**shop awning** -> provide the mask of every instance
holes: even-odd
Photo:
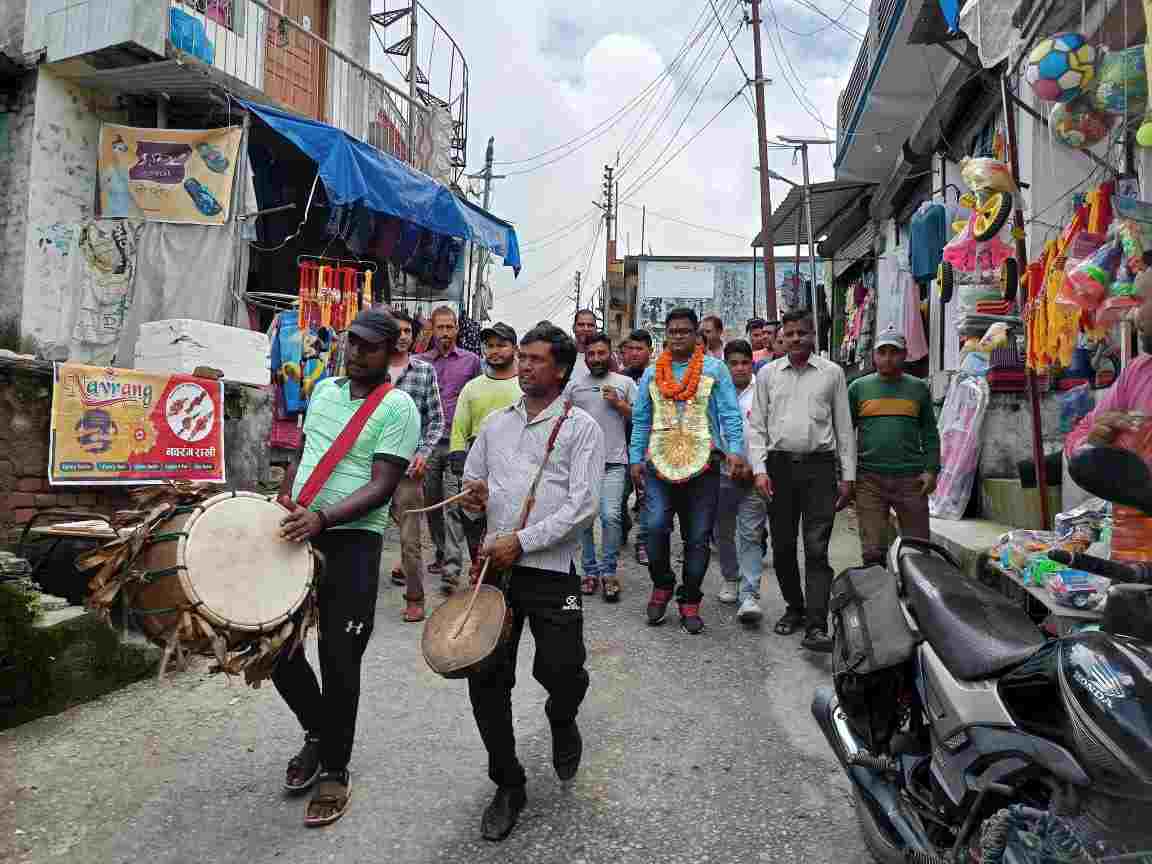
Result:
[[[338,128],[264,105],[243,101],[244,107],[275,131],[290,141],[317,165],[330,202],[336,206],[360,202],[369,209],[411,222],[434,232],[475,242],[497,255],[518,274],[521,267],[516,231],[510,224],[459,198],[447,187],[401,161],[354,138]]]
[[[812,219],[813,233],[817,241],[825,234],[828,227],[844,209],[852,204],[870,188],[872,184],[833,181],[811,184]],[[807,244],[803,202],[803,186],[792,186],[788,194],[772,214],[771,223],[775,245]],[[758,234],[752,244],[754,248],[763,246],[762,234]]]

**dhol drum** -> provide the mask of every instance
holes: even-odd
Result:
[[[175,636],[186,649],[208,651],[215,637],[223,637],[229,650],[277,631],[303,605],[313,585],[316,559],[310,545],[288,541],[280,537],[280,523],[287,510],[263,496],[248,492],[226,492],[190,506],[177,508],[169,519],[157,525],[131,568],[135,577],[125,589],[125,599],[145,634],[156,643],[167,644]]]

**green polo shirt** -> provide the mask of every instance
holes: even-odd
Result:
[[[415,403],[407,393],[395,388],[382,400],[368,420],[353,446],[338,464],[309,508],[315,510],[334,505],[357,491],[370,482],[375,459],[392,460],[405,467],[412,458],[420,441],[421,419]],[[296,498],[321,459],[364,402],[350,396],[350,381],[346,378],[329,378],[317,383],[310,399],[304,425],[305,445],[296,476],[292,495]],[[348,529],[368,530],[383,534],[387,523],[387,502],[353,522],[333,526],[333,530]]]

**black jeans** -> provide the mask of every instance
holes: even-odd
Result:
[[[767,467],[774,491],[769,517],[775,570],[782,594],[790,610],[806,612],[806,626],[819,625],[826,628],[829,593],[833,575],[828,556],[828,547],[835,517],[835,505],[838,493],[836,466],[833,454],[799,462],[792,461],[791,454],[769,453]],[[805,553],[805,586],[802,591],[797,550],[797,536],[802,525]]]
[[[328,530],[311,541],[326,560],[318,591],[319,633],[318,650],[323,691],[301,645],[291,658],[278,662],[272,677],[275,686],[306,732],[320,738],[322,768],[331,771],[344,770],[349,763],[353,744],[360,691],[361,660],[372,632],[379,581],[382,535],[367,530]]]
[[[679,518],[680,533],[684,543],[684,557],[682,579],[677,598],[680,603],[699,604],[703,596],[701,588],[709,566],[713,532],[716,515],[721,476],[718,459],[713,458],[707,470],[687,482],[671,483],[657,477],[651,465],[646,468],[645,513],[650,576],[655,589],[674,589],[676,582],[671,563],[670,537],[675,516]]]
[[[544,708],[552,728],[564,728],[573,723],[589,685],[589,677],[585,668],[586,652],[583,637],[583,613],[579,579],[574,565],[568,574],[516,565],[509,574],[507,601],[514,617],[511,637],[498,647],[481,671],[468,677],[469,693],[477,726],[488,753],[490,779],[499,786],[523,786],[526,781],[525,773],[516,756],[511,697],[516,681],[516,662],[518,646],[526,620],[531,628],[536,645],[533,675],[549,694]]]

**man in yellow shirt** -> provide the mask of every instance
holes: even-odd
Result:
[[[467,453],[479,433],[480,427],[490,414],[516,403],[522,397],[516,360],[517,350],[517,335],[514,329],[501,321],[480,332],[486,364],[485,373],[469,381],[460,392],[450,436],[449,449],[451,470],[458,476],[462,475]],[[486,525],[483,516],[476,517],[461,511],[457,516],[462,519],[470,554],[475,561],[478,548],[485,534]]]

